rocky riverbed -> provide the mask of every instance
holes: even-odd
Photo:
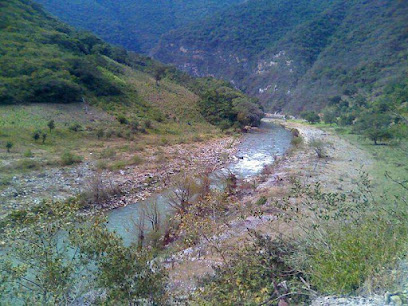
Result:
[[[239,138],[230,136],[214,139],[204,142],[199,142],[166,146],[154,146],[146,147],[144,151],[146,158],[141,165],[129,166],[117,171],[97,170],[96,161],[89,157],[84,162],[74,166],[66,167],[50,167],[13,176],[6,186],[0,192],[1,216],[14,209],[23,209],[40,203],[43,199],[62,200],[85,191],[91,180],[97,176],[107,184],[112,184],[119,187],[124,195],[116,197],[105,203],[93,203],[99,207],[105,209],[110,209],[142,200],[168,185],[172,176],[184,170],[189,172],[209,170],[213,170],[229,162],[239,143]]]

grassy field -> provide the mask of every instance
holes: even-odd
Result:
[[[362,149],[370,154],[375,162],[369,168],[365,169],[368,173],[372,181],[374,189],[379,195],[384,193],[384,192],[395,195],[400,195],[401,189],[393,181],[389,179],[388,174],[395,180],[402,182],[408,180],[408,142],[406,138],[400,141],[394,141],[378,145],[374,145],[373,142],[357,134],[353,134],[349,128],[332,126],[325,124],[317,124],[316,126],[325,130],[339,135],[354,145]]]
[[[67,166],[63,159],[64,154],[71,153],[83,161],[91,161],[96,162],[97,166],[105,169],[118,170],[129,165],[142,163],[145,158],[144,150],[148,147],[159,148],[173,144],[203,141],[221,135],[219,131],[204,121],[185,121],[181,122],[170,120],[161,123],[154,121],[139,121],[139,131],[135,131],[127,124],[122,124],[113,116],[95,107],[88,107],[86,111],[83,104],[71,104],[67,105],[53,104],[30,104],[32,105],[2,106],[0,110],[0,190],[8,184],[14,175],[47,168]],[[54,120],[55,128],[50,130],[48,126],[49,120]],[[12,147],[7,151],[7,143],[11,143]],[[39,139],[33,139],[37,132]],[[47,135],[43,142],[43,134]]]

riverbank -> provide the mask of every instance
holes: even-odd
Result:
[[[206,275],[214,273],[213,266],[223,265],[226,253],[241,249],[253,240],[247,230],[253,230],[274,237],[277,233],[285,230],[284,225],[277,222],[277,211],[274,203],[288,195],[292,187],[292,182],[294,178],[305,184],[312,184],[320,182],[324,190],[334,192],[351,190],[359,178],[362,171],[373,163],[372,157],[364,151],[335,134],[321,130],[313,126],[300,122],[271,119],[264,119],[283,126],[288,129],[297,129],[303,140],[303,144],[294,147],[285,155],[281,157],[272,165],[264,169],[263,173],[251,179],[250,184],[240,184],[236,200],[236,211],[226,220],[222,220],[210,238],[203,239],[200,243],[193,247],[184,250],[171,257],[168,264],[171,281],[170,288],[182,296],[186,296],[197,288],[197,280]],[[327,158],[319,158],[309,144],[314,140],[318,140],[325,144]],[[222,254],[215,250],[223,250]]]
[[[230,162],[240,141],[238,136],[223,136],[209,139],[202,139],[197,137],[196,141],[180,144],[149,144],[138,150],[136,156],[141,160],[133,164],[125,165],[116,170],[101,169],[98,159],[100,155],[107,154],[115,155],[115,159],[130,160],[136,155],[132,151],[122,153],[121,147],[137,145],[132,142],[117,141],[106,149],[100,150],[101,152],[88,153],[87,159],[81,163],[68,167],[46,167],[28,172],[16,173],[8,184],[0,192],[0,199],[3,203],[2,208],[2,214],[15,209],[24,209],[40,203],[43,199],[60,200],[85,192],[92,192],[94,182],[101,182],[106,186],[114,186],[121,192],[121,196],[114,196],[108,201],[101,203],[90,203],[91,207],[106,210],[112,209],[140,201],[168,186],[172,176],[183,171],[196,172],[212,171]]]

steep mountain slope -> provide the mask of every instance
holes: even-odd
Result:
[[[238,114],[245,118],[249,116],[243,114],[246,110],[242,102],[233,100],[239,98],[248,103],[243,94],[231,88],[229,84],[210,79],[196,80],[174,69],[169,68],[148,58],[113,47],[92,34],[77,32],[45,13],[39,5],[27,0],[0,1],[1,14],[0,33],[0,105],[6,104],[42,102],[49,103],[62,103],[79,102],[84,100],[101,107],[117,116],[124,115],[129,119],[148,118],[161,122],[165,120],[200,121],[208,120],[217,125],[226,118],[229,126],[238,120]],[[221,93],[212,101],[217,105],[226,107],[231,116],[218,116],[216,121],[209,117],[204,107],[208,92],[214,91]]]
[[[157,42],[160,36],[168,31],[179,27],[202,18],[212,13],[223,9],[229,6],[244,1],[242,0],[191,0],[187,1],[179,0],[161,0],[157,1],[145,0],[134,1],[130,0],[112,1],[114,0],[83,0],[79,1],[51,0],[35,0],[39,3],[43,4],[51,13],[72,25],[80,28],[89,30],[97,34],[108,42],[123,46],[129,50],[148,53]]]
[[[155,52],[154,57],[164,62],[174,64],[191,74],[201,76],[210,75],[228,80],[251,95],[257,96],[269,110],[283,110],[297,112],[309,108],[319,109],[325,105],[330,97],[359,90],[371,94],[377,94],[385,84],[400,80],[408,72],[408,1],[380,0],[369,1],[359,0],[346,1],[342,0],[323,1],[319,0],[310,1],[302,0],[291,1],[285,0],[270,1],[264,0],[253,0],[219,13],[205,21],[172,32],[164,36]]]

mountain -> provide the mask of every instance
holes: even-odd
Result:
[[[243,2],[243,0],[191,0],[187,1],[179,0],[157,0],[153,1],[149,0],[123,0],[119,1],[109,0],[36,0],[38,3],[43,4],[46,9],[62,20],[74,26],[91,31],[95,33],[105,40],[116,45],[120,45],[129,50],[140,52],[147,53],[155,46],[161,35],[171,30],[185,25],[228,7],[233,4]]]
[[[298,113],[306,109],[320,109],[325,106],[330,98],[357,92],[370,96],[380,95],[386,85],[400,82],[408,73],[408,2],[391,0],[353,0],[349,1],[339,0],[252,0],[217,13],[209,18],[170,32],[163,36],[153,55],[158,60],[175,65],[179,68],[193,75],[200,76],[212,76],[230,81],[238,88],[253,96],[257,96],[268,110]]]
[[[92,34],[77,31],[55,19],[45,12],[40,5],[28,0],[0,1],[1,16],[0,23],[0,105],[23,103],[67,103],[85,101],[98,106],[117,116],[124,115],[130,119],[149,118],[160,122],[171,118],[186,121],[203,121],[203,118],[214,124],[221,124],[226,128],[239,121],[242,125],[260,121],[251,115],[247,109],[255,109],[260,118],[262,113],[254,100],[246,97],[227,83],[211,79],[195,79],[170,67],[165,66],[146,57],[111,46]],[[222,110],[212,115],[208,109],[212,104]]]

